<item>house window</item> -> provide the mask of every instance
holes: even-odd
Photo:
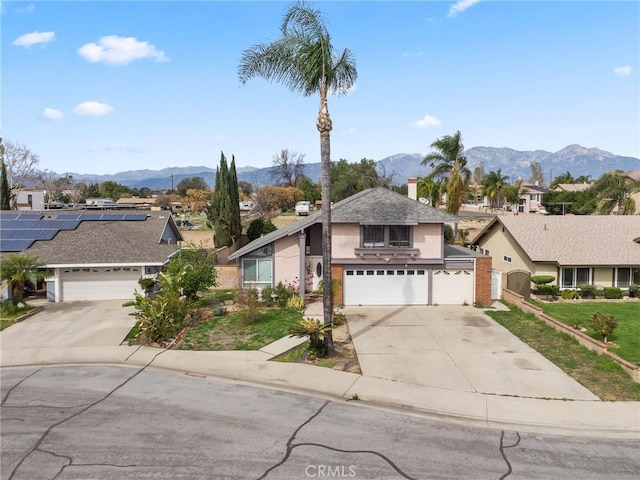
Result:
[[[562,268],[561,273],[561,282],[562,288],[576,288],[580,285],[585,284],[592,284],[591,275],[591,268]]]
[[[507,255],[503,256],[503,261],[506,263],[511,264],[512,262],[512,258],[509,256],[505,256]]]
[[[631,268],[614,268],[614,274],[613,285],[622,288],[627,288],[631,282]]]
[[[388,226],[374,225],[365,225],[362,230],[363,248],[381,248],[390,247],[394,248],[411,247],[411,227],[406,225],[392,225]]]
[[[242,284],[243,288],[247,289],[271,287],[272,285],[272,259],[255,259],[243,259],[242,264],[242,275],[243,280]]]

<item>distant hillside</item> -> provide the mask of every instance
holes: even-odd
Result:
[[[607,171],[620,170],[626,171],[640,169],[640,159],[631,157],[618,156],[596,148],[587,148],[577,145],[570,145],[555,153],[540,150],[532,151],[519,151],[508,148],[474,147],[467,150],[468,166],[472,170],[482,162],[485,172],[501,170],[502,174],[508,176],[510,182],[521,178],[527,181],[531,175],[530,164],[540,161],[546,182],[568,171],[575,177],[588,175],[595,180]],[[168,189],[178,184],[182,179],[190,177],[202,177],[208,185],[213,186],[215,182],[215,170],[204,166],[166,168],[158,171],[150,170],[127,171],[111,175],[71,174],[75,180],[98,183],[112,181],[135,188]],[[424,154],[414,153],[410,154],[400,153],[377,161],[378,171],[392,177],[394,184],[406,183],[407,178],[425,176],[432,170],[429,166],[421,165]],[[271,183],[269,177],[269,168],[242,167],[238,169],[238,179],[256,185],[266,185]],[[319,181],[321,168],[319,163],[305,165],[305,174],[315,181]]]

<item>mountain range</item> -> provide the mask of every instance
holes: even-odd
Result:
[[[501,170],[502,175],[508,176],[508,181],[512,182],[521,178],[527,181],[531,176],[531,163],[540,162],[547,183],[559,175],[570,172],[573,177],[586,176],[596,179],[608,171],[619,170],[625,171],[640,169],[640,158],[620,156],[595,148],[586,148],[579,145],[570,145],[554,153],[541,150],[529,151],[519,151],[508,148],[474,147],[465,151],[468,167],[472,171],[482,163],[485,172]],[[138,170],[122,172],[110,175],[100,175],[69,173],[77,181],[100,183],[107,181],[113,181],[134,188],[148,187],[154,190],[168,189],[178,184],[182,179],[192,177],[202,177],[208,185],[213,186],[215,182],[215,169],[202,166],[190,166],[188,167],[173,167],[160,170]],[[399,153],[380,160],[376,162],[378,171],[392,177],[392,184],[404,184],[409,177],[423,177],[431,171],[430,166],[421,164],[425,155],[416,153]],[[269,168],[242,167],[237,169],[238,181],[246,181],[254,185],[266,185],[271,183],[269,177]],[[319,181],[321,168],[320,163],[305,164],[305,175],[315,181]]]

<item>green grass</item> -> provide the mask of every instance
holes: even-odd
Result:
[[[301,359],[305,351],[308,347],[308,341],[296,347],[288,352],[277,357],[272,360],[280,362],[289,363],[296,362]]]
[[[596,302],[581,301],[569,303],[536,303],[545,313],[565,324],[571,326],[579,325],[587,329],[585,333],[598,340],[603,340],[590,326],[591,317],[596,311],[608,315],[612,315],[618,320],[618,326],[608,338],[608,348],[611,352],[632,363],[640,365],[640,304],[636,302]]]
[[[254,324],[245,324],[237,313],[216,317],[195,326],[186,333],[179,349],[188,350],[257,350],[272,342],[288,335],[289,328],[302,319],[302,313],[294,310],[272,308],[263,310]]]
[[[204,293],[202,298],[199,300],[198,305],[200,307],[213,307],[222,305],[225,301],[232,300],[236,297],[237,293],[237,289],[217,289],[215,290],[211,290]]]
[[[26,305],[19,307],[15,307],[9,303],[11,301],[7,301],[2,303],[2,307],[0,307],[0,331],[16,323],[16,320],[34,308],[34,307],[30,305]]]
[[[196,230],[205,231],[209,231],[212,229],[207,226],[207,215],[188,214],[184,214],[184,219],[192,223],[196,227]],[[181,214],[176,217],[181,220],[183,218]]]
[[[635,382],[619,365],[609,358],[598,354],[585,348],[568,335],[558,332],[531,314],[525,313],[510,305],[511,311],[485,311],[488,315],[534,349],[540,353],[603,400],[609,400],[640,401],[640,384]]]

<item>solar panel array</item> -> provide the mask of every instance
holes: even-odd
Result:
[[[14,212],[3,212],[0,216],[0,252],[22,252],[31,247],[36,240],[52,240],[59,231],[66,231],[75,230],[82,221],[143,221],[147,219],[147,214],[114,214],[84,213],[62,214],[52,217],[46,218],[41,214]]]

